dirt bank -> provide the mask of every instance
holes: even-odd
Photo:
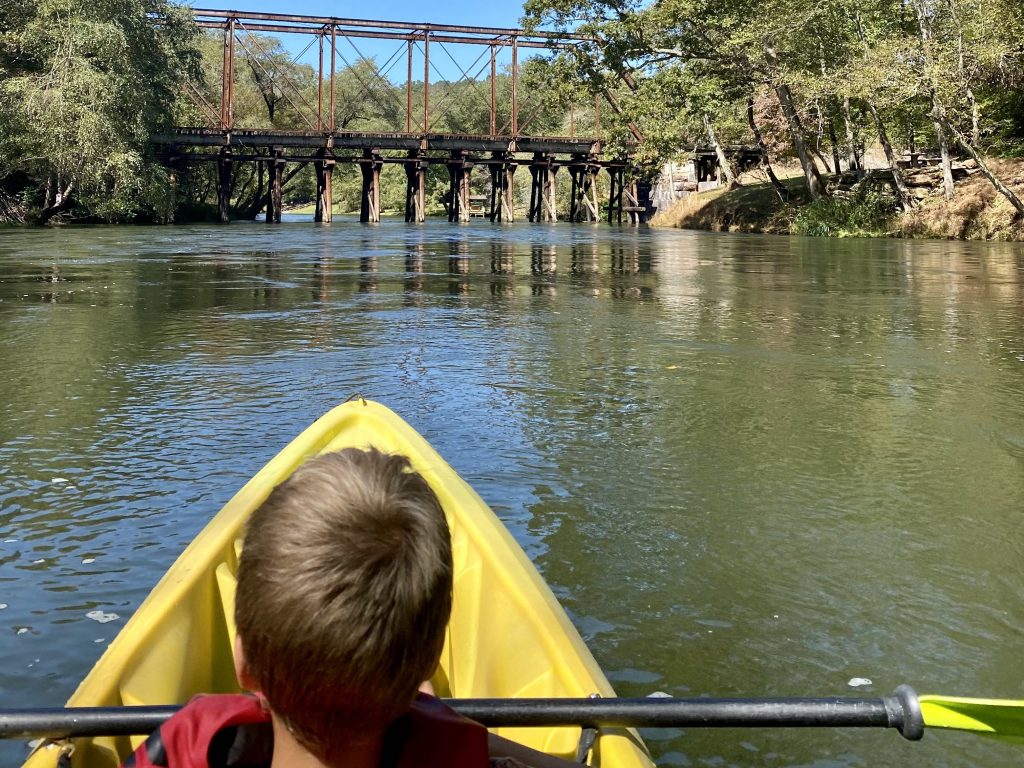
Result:
[[[947,202],[938,191],[927,195],[910,214],[895,212],[892,202],[873,197],[856,200],[838,200],[810,205],[800,176],[783,179],[792,199],[784,204],[766,181],[753,177],[744,178],[742,187],[730,190],[722,189],[691,195],[653,218],[651,225],[714,231],[750,232],[778,234],[816,234],[836,236],[857,236],[1024,241],[1024,222],[1014,218],[1015,210],[979,172],[957,182],[955,199]],[[1019,195],[1024,195],[1024,159],[990,160],[993,171]]]

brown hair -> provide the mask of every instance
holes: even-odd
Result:
[[[438,662],[451,609],[452,561],[449,529],[437,497],[405,457],[349,448],[308,461],[271,493],[249,521],[238,571],[236,621],[250,675],[258,682],[272,710],[281,717],[302,745],[321,759],[327,759],[340,741],[384,726],[408,708],[419,684],[431,676]]]

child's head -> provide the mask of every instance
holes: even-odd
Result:
[[[351,448],[309,460],[271,494],[249,521],[238,571],[236,621],[244,652],[246,675],[304,747],[323,759],[340,739],[378,730],[408,708],[420,683],[431,676],[438,662],[451,609],[452,563],[449,529],[438,500],[423,478],[412,471],[407,458]]]

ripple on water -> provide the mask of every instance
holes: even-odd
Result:
[[[383,400],[407,417],[492,505],[539,566],[623,695],[841,694],[852,677],[870,677],[879,691],[899,684],[1020,698],[1019,647],[1024,438],[1019,248],[887,242],[850,243],[592,227],[361,226],[338,224],[7,232],[0,241],[0,357],[7,364],[0,391],[0,689],[42,705],[59,705],[192,535],[258,468],[315,417],[355,392]],[[1017,758],[997,744],[942,739],[908,747],[861,733],[668,731],[646,733],[661,765],[1004,765]],[[102,626],[86,614],[119,616]]]

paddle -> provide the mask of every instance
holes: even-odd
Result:
[[[922,695],[918,700],[926,727],[943,728],[986,733],[1002,737],[1024,740],[1024,700],[986,699]]]
[[[673,698],[609,699],[451,699],[446,702],[463,714],[488,726],[536,727],[561,725],[639,727],[895,727],[906,739],[921,739],[925,727],[950,728],[1024,739],[1024,701],[955,698],[930,695],[919,698],[909,686],[900,686],[891,696],[872,698],[677,699]],[[0,738],[56,738],[145,734],[157,729],[179,706],[153,706],[17,710],[0,710]]]

